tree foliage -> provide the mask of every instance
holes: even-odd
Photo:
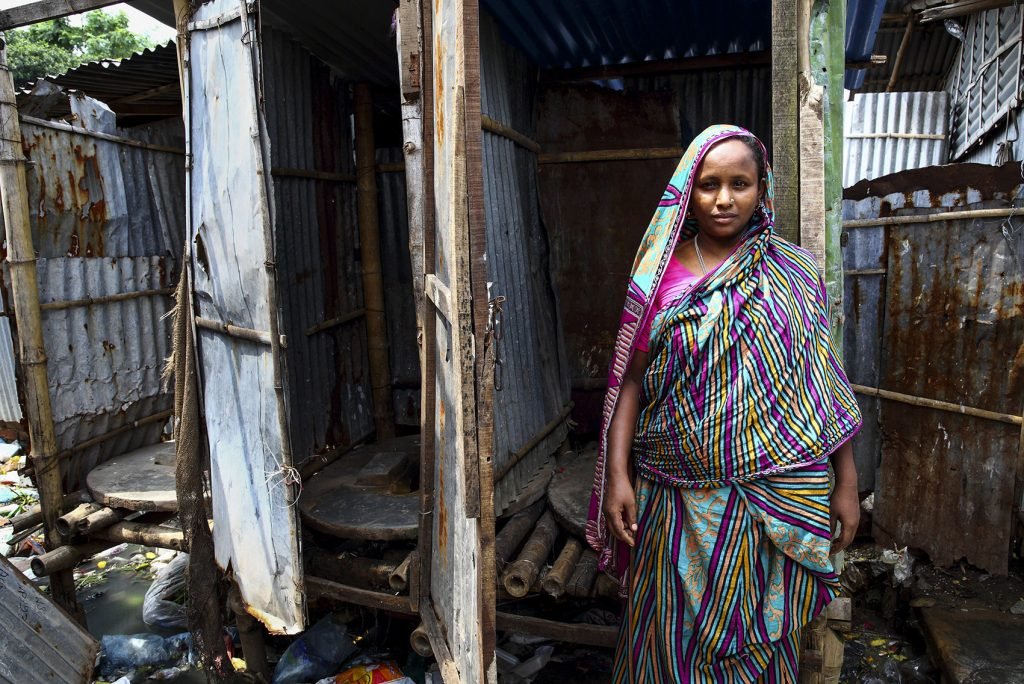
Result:
[[[81,64],[92,61],[121,59],[143,49],[153,47],[153,42],[147,37],[133,33],[128,26],[128,17],[124,12],[110,13],[98,10],[85,14],[81,25],[74,25],[66,18],[54,19],[11,31],[7,35],[7,57],[16,85],[45,76],[61,74]]]

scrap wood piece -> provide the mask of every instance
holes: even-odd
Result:
[[[0,633],[4,646],[0,661],[0,680],[31,684],[47,682],[83,682],[92,680],[92,674],[99,643],[62,609],[42,593],[4,557],[0,556]]]

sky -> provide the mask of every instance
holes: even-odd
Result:
[[[157,43],[163,43],[175,37],[175,32],[173,28],[159,22],[140,11],[126,4],[120,4],[107,7],[102,10],[115,13],[122,9],[128,16],[131,30],[136,33],[147,35]],[[0,10],[27,4],[32,0],[0,0]],[[75,14],[70,19],[74,20]]]

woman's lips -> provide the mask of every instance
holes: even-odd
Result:
[[[712,219],[716,222],[721,223],[726,223],[730,222],[736,218],[738,214],[719,214],[717,215],[712,215]]]

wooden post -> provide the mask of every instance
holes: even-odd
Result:
[[[355,113],[357,202],[366,322],[369,360],[373,393],[375,426],[377,439],[385,439],[394,436],[393,404],[381,263],[375,161],[375,149],[372,98],[369,84],[362,83],[354,85]]]
[[[62,539],[55,522],[63,510],[63,493],[47,372],[47,358],[43,338],[35,253],[29,219],[29,206],[21,135],[12,76],[7,66],[6,45],[0,41],[0,193],[7,236],[8,262],[14,308],[19,361],[24,375],[25,393],[25,415],[29,423],[30,453],[39,494],[47,545],[52,552],[62,545]],[[84,625],[84,614],[77,602],[71,570],[66,570],[51,576],[51,594],[54,601]]]
[[[798,0],[772,0],[772,162],[775,181],[775,216],[777,233],[791,242],[799,242],[800,207],[799,202],[798,130],[797,55],[797,10]]]

